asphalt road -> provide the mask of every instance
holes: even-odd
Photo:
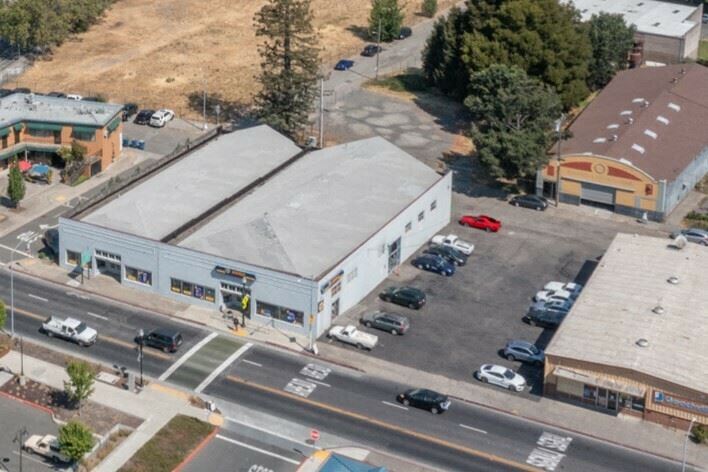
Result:
[[[23,405],[19,402],[5,397],[0,396],[0,453],[0,471],[4,470],[3,465],[10,471],[20,470],[20,446],[14,440],[20,429],[25,428],[28,434],[25,439],[31,435],[58,434],[58,428],[48,414],[28,406]],[[54,469],[53,464],[36,455],[28,454],[24,452],[22,460],[22,470],[26,472],[44,472]],[[4,459],[8,459],[5,463]]]

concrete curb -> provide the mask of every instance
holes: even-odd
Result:
[[[0,396],[2,396],[19,402],[27,406],[32,407],[50,415],[50,416],[54,422],[61,425],[65,424],[65,422],[58,420],[55,416],[53,411],[49,408],[31,401],[21,398],[12,394],[0,391]]]

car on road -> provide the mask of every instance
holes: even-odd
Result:
[[[543,286],[543,290],[550,291],[565,291],[570,293],[573,299],[577,298],[580,294],[583,288],[581,284],[570,282],[565,283],[556,281],[552,281]]]
[[[678,237],[679,235],[683,235],[689,242],[692,242],[706,246],[708,246],[708,231],[702,229],[694,228],[690,228],[674,232],[671,234],[671,238],[674,239]]]
[[[531,310],[524,316],[523,320],[532,326],[538,326],[546,328],[554,328],[558,327],[567,314],[567,310],[562,309],[555,307],[550,307],[543,310]]]
[[[345,71],[349,69],[354,66],[354,61],[352,60],[343,59],[339,61],[338,61],[334,68],[336,70],[341,71]]]
[[[183,342],[183,338],[180,332],[164,328],[160,328],[153,330],[143,337],[142,341],[143,345],[159,349],[167,353],[168,352],[172,353],[176,352]],[[139,338],[136,342],[142,342]]]
[[[405,27],[405,26],[400,28],[399,33],[397,39],[402,40],[407,38],[411,36],[412,34],[412,29],[409,27]]]
[[[24,442],[23,447],[24,450],[32,454],[40,455],[53,462],[69,463],[71,461],[68,457],[61,453],[58,439],[55,435],[48,434],[46,435],[32,435]]]
[[[358,330],[354,325],[345,326],[333,326],[328,332],[327,337],[355,346],[359,349],[364,349],[371,350],[378,344],[378,336]]]
[[[155,110],[149,109],[143,109],[138,112],[133,122],[139,125],[148,125],[152,116],[155,112]]]
[[[441,275],[450,276],[454,275],[455,271],[455,266],[442,257],[431,254],[422,254],[412,260],[412,265],[420,269],[437,273]]]
[[[65,319],[54,316],[51,316],[43,322],[41,329],[48,337],[57,337],[74,342],[84,347],[95,344],[97,337],[97,331],[87,326],[84,322],[70,317]]]
[[[514,340],[507,342],[503,352],[504,357],[511,361],[519,361],[536,365],[542,365],[545,359],[545,355],[544,351],[535,346],[533,343],[521,340]]]
[[[21,93],[28,94],[32,93],[31,89],[27,88],[28,87],[18,87],[13,90],[13,93]]]
[[[173,119],[175,115],[173,111],[168,109],[160,109],[153,114],[150,119],[149,125],[155,127],[164,127],[167,123]]]
[[[543,302],[555,300],[566,301],[573,301],[576,297],[574,294],[565,290],[541,290],[534,295],[533,300],[535,302]]]
[[[548,205],[548,201],[544,197],[535,195],[525,194],[527,195],[517,195],[510,199],[510,204],[519,207],[534,209],[538,211],[543,211],[547,209]]]
[[[81,95],[75,94],[67,94],[66,97],[67,99],[77,101],[83,100],[83,98]]]
[[[408,286],[404,286],[402,287],[388,287],[379,294],[379,298],[384,301],[407,307],[413,309],[420,309],[426,302],[426,296],[424,292],[416,288]]]
[[[365,46],[361,53],[362,56],[368,57],[372,57],[379,53],[383,51],[383,49],[380,45],[370,44]]]
[[[138,111],[138,105],[134,103],[125,103],[122,109],[122,121],[128,121],[131,116],[136,114]]]
[[[53,91],[47,94],[48,97],[61,98],[66,98],[66,94],[59,92]]]
[[[451,403],[448,397],[432,390],[424,389],[410,389],[398,395],[396,400],[405,406],[411,406],[417,408],[428,410],[434,414],[438,414],[448,410]]]
[[[366,313],[361,317],[361,323],[370,328],[372,327],[378,329],[389,332],[394,335],[404,334],[410,329],[410,323],[408,317],[393,313],[378,311]]]
[[[501,222],[498,220],[486,215],[463,215],[459,220],[460,225],[484,230],[488,232],[498,232],[501,227]]]
[[[526,386],[526,381],[524,377],[510,369],[503,366],[491,364],[483,364],[475,374],[475,377],[482,382],[492,384],[514,391],[519,392],[524,390]]]
[[[10,95],[14,93],[13,90],[2,88],[0,88],[0,98],[2,98]]]
[[[459,251],[449,246],[435,245],[431,245],[423,251],[425,254],[429,254],[436,255],[442,257],[451,263],[457,266],[464,266],[467,261],[467,256],[463,254]]]
[[[459,238],[457,235],[451,234],[446,235],[438,234],[432,238],[431,243],[434,244],[452,247],[457,250],[468,256],[474,251],[474,245]]]

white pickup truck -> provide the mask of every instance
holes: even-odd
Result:
[[[34,454],[40,455],[54,462],[60,462],[67,463],[71,460],[60,452],[59,443],[56,437],[48,434],[44,436],[38,435],[32,435],[24,443],[23,448],[27,451]]]
[[[434,244],[451,247],[457,250],[466,255],[470,255],[474,250],[474,245],[463,240],[459,239],[459,237],[453,234],[444,235],[440,234],[433,237],[430,243]]]
[[[378,341],[378,336],[360,331],[353,325],[349,325],[347,326],[335,326],[330,329],[328,333],[328,337],[336,339],[342,342],[354,345],[360,349],[372,350],[376,345]]]
[[[95,343],[97,339],[97,331],[89,327],[83,322],[79,320],[71,318],[62,319],[51,315],[42,325],[42,330],[50,337],[58,337],[75,342],[81,346],[89,346]]]

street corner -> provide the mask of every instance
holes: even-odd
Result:
[[[209,423],[217,427],[222,427],[225,419],[223,415],[219,413],[212,413],[208,416],[207,420]]]

